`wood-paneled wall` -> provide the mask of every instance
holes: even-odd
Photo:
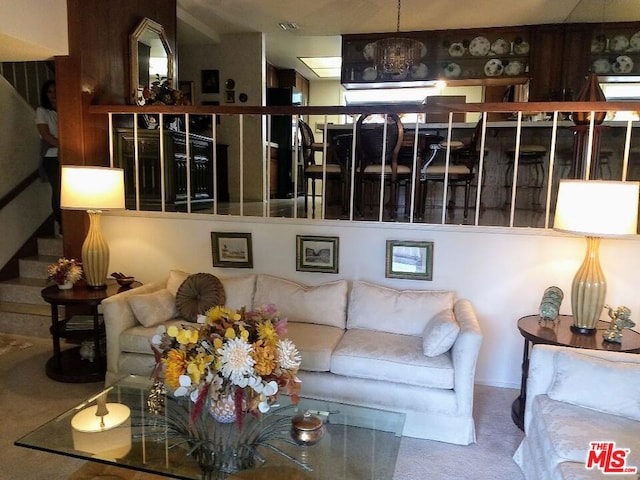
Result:
[[[145,16],[163,25],[170,48],[174,53],[177,63],[178,53],[176,49],[176,0],[68,0],[69,56],[56,57],[56,74],[59,127],[60,155],[62,164],[108,166],[108,138],[107,123],[102,116],[88,113],[87,107],[92,104],[127,104],[130,94],[129,75],[129,36]],[[83,212],[63,211],[64,237],[64,252],[66,256],[79,258],[81,249],[88,227],[87,215]]]

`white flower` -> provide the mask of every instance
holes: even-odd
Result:
[[[220,355],[221,367],[220,371],[222,375],[230,380],[234,384],[239,385],[247,381],[244,377],[252,376],[254,372],[253,367],[255,361],[251,358],[250,353],[254,350],[251,345],[241,338],[234,338],[226,342],[222,348],[218,349],[217,353]]]
[[[295,345],[288,339],[278,340],[277,351],[278,362],[281,368],[287,370],[291,370],[299,368],[301,361],[300,355]]]
[[[179,397],[188,395],[191,390],[192,383],[191,378],[187,375],[180,375],[179,380],[180,387],[177,388],[174,393],[174,396]]]
[[[162,342],[163,336],[166,332],[166,327],[163,325],[161,325],[157,327],[155,335],[152,337],[151,342],[153,345],[160,346]]]

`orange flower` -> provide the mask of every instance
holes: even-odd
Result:
[[[187,370],[186,353],[180,350],[173,349],[168,351],[167,356],[164,360],[165,366],[165,381],[171,388],[176,389],[180,386],[179,381],[180,376],[186,373]]]
[[[251,355],[255,362],[254,369],[258,375],[262,376],[269,375],[273,372],[277,365],[276,356],[276,351],[274,347],[270,345],[264,345],[263,340],[260,340],[253,345],[253,350]]]

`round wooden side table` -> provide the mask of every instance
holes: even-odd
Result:
[[[517,325],[520,332],[524,339],[524,344],[520,393],[513,403],[511,415],[514,422],[520,429],[524,429],[524,414],[526,398],[526,388],[528,373],[530,349],[533,344],[546,344],[595,350],[604,350],[633,353],[640,353],[640,333],[627,329],[623,332],[622,344],[604,341],[602,334],[610,325],[609,321],[598,321],[596,333],[591,335],[572,332],[570,328],[573,323],[573,317],[569,315],[560,315],[555,322],[542,320],[539,315],[529,315],[519,319]]]
[[[122,287],[113,280],[107,280],[107,288],[98,290],[90,289],[82,282],[77,283],[71,290],[60,290],[56,284],[44,288],[41,292],[42,298],[51,305],[51,317],[52,321],[51,330],[53,345],[53,356],[46,362],[46,375],[57,381],[72,383],[98,382],[104,380],[106,362],[102,352],[101,342],[104,337],[104,326],[100,319],[98,307],[103,300],[120,292],[140,286],[141,282],[135,282],[129,287]],[[91,311],[92,324],[86,328],[69,332],[66,328],[70,318],[60,320],[58,312],[60,306],[78,306],[87,308]],[[79,338],[92,336],[95,355],[93,362],[80,357],[80,346],[62,350],[60,346],[60,338],[67,337],[72,334]]]

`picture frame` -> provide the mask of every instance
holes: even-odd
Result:
[[[178,89],[180,90],[184,97],[188,99],[191,105],[195,105],[195,82],[191,81],[178,81]]]
[[[216,94],[220,93],[220,89],[219,70],[201,70],[201,81],[202,79],[201,88],[203,94]]]
[[[338,273],[339,255],[339,237],[296,235],[296,270],[306,272]]]
[[[426,241],[413,241],[387,240],[386,245],[386,257],[385,261],[386,269],[385,278],[392,278],[422,280],[431,281],[433,278],[433,255],[434,243]]]
[[[253,268],[252,240],[251,233],[225,232],[211,232],[213,266],[227,268]]]

